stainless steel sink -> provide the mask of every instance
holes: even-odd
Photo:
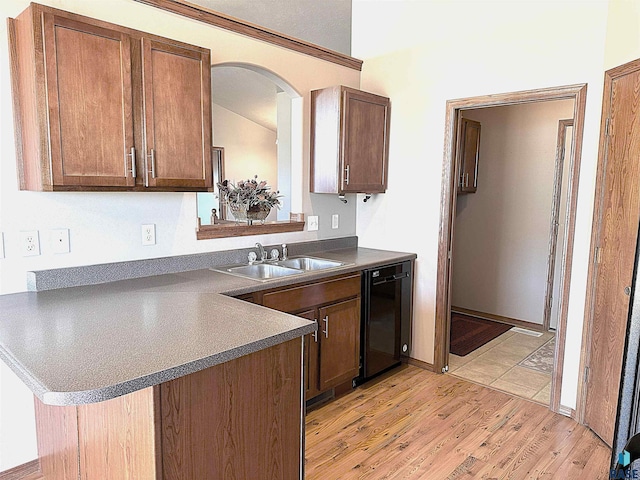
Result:
[[[278,265],[305,271],[319,270],[338,267],[344,265],[344,262],[313,257],[304,257],[294,257],[278,262]]]
[[[259,264],[254,264],[230,267],[214,268],[213,270],[228,273],[262,281],[293,275],[296,275],[304,273],[304,271],[279,265],[271,264],[261,263]]]

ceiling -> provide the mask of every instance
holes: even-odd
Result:
[[[271,80],[261,74],[245,68],[229,66],[213,66],[212,71],[212,102],[219,105],[264,127],[275,132],[278,128],[276,119],[277,111],[276,95],[279,89]]]
[[[351,21],[352,9],[351,0],[196,0],[190,2],[293,37],[342,53],[349,55],[351,50]],[[271,130],[276,131],[276,94],[279,88],[265,76],[247,69],[231,67],[213,67],[212,72],[212,101],[217,104]]]
[[[190,0],[190,2],[243,20],[345,54],[350,56],[351,48],[351,36],[352,0]]]

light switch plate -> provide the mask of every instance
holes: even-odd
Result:
[[[68,229],[53,229],[50,233],[50,240],[52,252],[55,254],[62,254],[70,252],[69,231]]]
[[[318,216],[309,216],[308,219],[308,226],[307,230],[310,231],[317,231],[318,229],[319,220]]]
[[[338,229],[339,227],[339,214],[333,214],[332,217],[332,229]]]

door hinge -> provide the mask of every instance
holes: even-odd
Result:
[[[594,255],[594,263],[596,264],[600,264],[601,262],[601,247],[596,247]]]
[[[609,136],[610,134],[610,127],[611,121],[610,123],[610,118],[607,118],[605,121],[605,136]]]
[[[590,373],[590,367],[585,367],[584,374],[584,382],[586,385],[589,381]]]

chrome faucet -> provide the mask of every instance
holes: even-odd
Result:
[[[267,257],[267,253],[261,243],[256,243],[256,245],[255,245],[259,252],[260,258],[262,262],[266,261]]]

